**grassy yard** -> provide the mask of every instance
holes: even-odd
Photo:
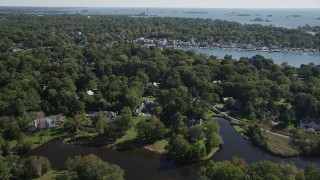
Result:
[[[145,146],[145,148],[154,152],[160,153],[164,153],[166,152],[165,147],[166,146],[168,145],[169,139],[165,139],[157,141],[153,144]]]
[[[54,128],[49,129],[45,130],[40,131],[42,132],[37,132],[33,134],[27,135],[24,137],[24,141],[31,141],[34,143],[34,147],[36,147],[47,141],[57,138],[67,137],[71,135],[69,132],[64,130],[63,127],[56,127]],[[10,143],[11,147],[15,147],[17,144],[17,140],[12,140],[14,141],[10,141]]]
[[[251,121],[249,117],[247,116],[242,115],[244,114],[238,113],[233,113],[231,116],[235,118],[239,119],[245,122],[250,122]]]
[[[211,151],[207,156],[200,158],[200,160],[207,160],[211,158],[219,149],[219,147],[215,147],[217,148],[213,148]]]
[[[237,132],[243,136],[244,136],[245,130],[243,126],[241,125],[234,124],[232,125]]]
[[[151,101],[155,102],[157,100],[156,97],[152,96],[145,96],[147,97],[142,97],[141,101],[143,101],[149,98]]]
[[[217,114],[211,110],[210,110],[206,112],[204,116],[205,119],[208,119],[214,116],[215,115]]]
[[[266,132],[268,136],[268,145],[267,149],[273,153],[279,155],[287,157],[292,156],[296,156],[300,154],[299,147],[296,147],[298,146],[292,144],[292,140],[291,139],[275,135],[271,133]]]
[[[224,104],[220,103],[216,103],[215,106],[216,108],[220,109],[224,108]]]
[[[137,135],[137,132],[135,128],[136,124],[149,118],[150,117],[144,116],[140,116],[138,117],[133,117],[133,123],[131,128],[127,131],[125,135],[116,141],[116,144],[125,142],[126,141],[130,141],[135,139]]]
[[[50,171],[40,177],[35,179],[36,180],[51,180],[56,178],[56,176],[60,173],[56,171],[51,170],[53,171]]]

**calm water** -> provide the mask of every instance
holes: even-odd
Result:
[[[275,63],[280,65],[280,64],[284,62],[288,62],[289,65],[296,67],[300,67],[301,64],[308,64],[312,62],[317,65],[319,65],[320,63],[320,56],[314,55],[310,55],[306,53],[299,54],[291,52],[286,53],[278,52],[274,52],[254,51],[241,51],[239,52],[235,50],[231,49],[208,49],[194,48],[195,51],[199,53],[203,53],[209,55],[218,56],[216,57],[222,58],[226,55],[232,55],[233,58],[238,60],[242,57],[249,57],[249,58],[258,54],[262,55],[266,58],[272,58]],[[180,49],[186,50],[190,50],[190,48],[182,48]]]
[[[223,20],[234,21],[244,24],[253,24],[272,25],[277,27],[296,28],[308,24],[311,26],[320,26],[320,20],[316,18],[320,18],[320,9],[226,9],[222,8],[210,9],[198,9],[164,8],[149,8],[149,14],[155,14],[159,17],[177,17],[188,18],[219,19]],[[146,8],[89,8],[87,13],[94,12],[98,12],[102,14],[138,14],[147,10]],[[273,22],[259,21],[251,21],[256,18],[267,19]]]
[[[320,18],[320,9],[239,9],[217,8],[203,9],[181,8],[149,8],[149,14],[154,14],[160,17],[172,17],[212,19],[218,19],[238,22],[244,24],[253,24],[272,25],[277,27],[296,28],[300,26],[305,26],[307,23],[311,26],[320,26],[320,20],[317,18]],[[0,12],[7,12],[7,9],[17,9],[25,13],[35,13],[39,14],[44,13],[70,13],[93,14],[120,14],[135,15],[147,11],[147,8],[56,8],[16,7],[0,7]],[[256,18],[260,18],[265,21],[251,21]],[[270,20],[272,22],[266,22],[266,19]]]
[[[67,158],[79,155],[95,154],[104,160],[118,165],[126,171],[125,178],[130,180],[143,179],[170,179],[195,179],[200,166],[204,165],[208,162],[206,161],[180,167],[176,165],[171,161],[167,160],[165,157],[143,149],[139,149],[128,151],[118,151],[106,148],[97,148],[85,147],[74,145],[66,145],[58,141],[55,141],[46,143],[26,155],[41,155],[47,157],[51,162],[54,169],[62,168]],[[314,158],[304,158],[300,157],[290,158],[281,158],[271,155],[259,147],[252,145],[250,141],[244,139],[238,134],[237,134],[228,121],[221,119],[217,119],[218,122],[221,128],[220,133],[223,138],[224,142],[223,148],[216,153],[212,159],[219,161],[230,160],[233,156],[244,157],[248,163],[251,163],[263,160],[269,160],[275,162],[294,162],[299,167],[303,168],[308,163],[313,163],[320,167],[320,159]]]

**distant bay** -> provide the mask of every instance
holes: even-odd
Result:
[[[288,53],[280,52],[276,52],[254,51],[237,51],[233,49],[212,49],[206,48],[208,49],[200,48],[180,48],[184,50],[188,50],[192,49],[199,53],[203,53],[209,55],[217,56],[218,58],[222,58],[226,55],[231,55],[233,59],[237,59],[238,60],[242,57],[251,57],[259,54],[265,57],[266,58],[272,58],[275,63],[280,65],[280,64],[284,62],[288,62],[289,65],[296,67],[300,67],[301,64],[305,64],[314,63],[315,65],[319,65],[320,63],[320,56],[318,55],[311,55],[307,53],[302,53],[286,52]]]
[[[214,19],[218,19],[238,22],[242,24],[254,24],[271,25],[276,27],[297,28],[300,26],[304,26],[307,24],[311,26],[320,26],[319,8],[309,9],[240,9],[218,8],[146,8],[88,8],[60,8],[46,7],[48,8],[40,7],[0,7],[0,12],[4,13],[17,12],[39,14],[107,14],[130,15],[137,15],[145,12],[150,14],[154,14],[158,17],[170,17],[191,18]]]
[[[293,28],[297,28],[300,26],[304,26],[307,24],[311,26],[319,26],[320,24],[319,15],[320,9],[223,9],[219,8],[213,9],[196,9],[190,8],[186,9],[180,8],[149,8],[148,11],[150,14],[154,14],[158,17],[176,17],[187,18],[218,19],[230,21],[235,21],[244,24],[253,24],[272,25],[278,27]],[[87,13],[114,14],[138,14],[147,11],[147,8],[86,8]],[[251,21],[256,18],[264,19],[262,21]],[[73,9],[80,12],[82,11],[78,9]],[[189,13],[191,12],[202,12],[200,13]]]

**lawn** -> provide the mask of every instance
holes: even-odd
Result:
[[[124,136],[119,139],[117,139],[116,144],[125,142],[126,141],[130,141],[135,139],[137,135],[137,132],[135,127],[138,123],[147,119],[149,118],[146,116],[140,116],[138,117],[133,117],[133,122],[132,127],[128,130]]]
[[[161,153],[161,154],[166,152],[165,147],[166,146],[168,145],[169,139],[163,139],[158,141],[157,141],[153,144],[145,146],[145,148],[154,152]]]
[[[215,115],[217,114],[211,110],[210,110],[206,112],[204,116],[205,119],[208,119],[214,116]]]
[[[224,104],[220,103],[216,103],[215,106],[216,108],[220,109],[224,108]]]
[[[250,122],[251,121],[249,117],[244,115],[240,113],[233,113],[231,116],[241,120],[245,122]]]
[[[237,132],[243,136],[244,136],[245,130],[245,128],[241,125],[234,124],[232,125]]]
[[[155,102],[157,100],[156,97],[152,96],[145,96],[147,97],[142,97],[141,101],[143,101],[149,98],[152,102]]]
[[[66,137],[71,135],[70,132],[64,130],[63,127],[60,126],[60,127],[51,128],[51,129],[42,130],[41,132],[37,132],[30,135],[26,135],[24,138],[24,141],[31,141],[34,143],[34,147],[36,147],[49,140],[57,138]],[[17,140],[12,140],[14,141],[10,141],[10,143],[11,147],[15,147],[17,144]]]
[[[49,180],[57,178],[56,177],[59,173],[60,172],[54,171],[50,171],[40,177],[35,179],[36,180]]]
[[[266,132],[268,136],[268,145],[267,149],[273,153],[279,155],[286,157],[292,156],[296,156],[300,154],[299,147],[295,145],[293,145],[292,140],[289,138],[282,137],[271,133]]]

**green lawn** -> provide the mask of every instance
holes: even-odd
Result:
[[[211,110],[210,110],[206,112],[204,116],[205,119],[208,119],[214,116],[215,115],[217,114]]]
[[[35,179],[36,180],[50,180],[55,179],[55,177],[60,173],[56,171],[50,171],[40,177]]]
[[[144,116],[141,116],[137,117],[133,117],[133,122],[132,127],[128,130],[124,136],[118,139],[117,138],[116,144],[121,143],[127,141],[134,140],[136,138],[137,134],[136,127],[135,129],[136,124],[149,118],[150,117]]]
[[[31,141],[33,142],[35,146],[33,147],[36,147],[42,143],[43,143],[52,139],[64,137],[66,137],[72,135],[67,131],[64,130],[63,127],[59,126],[61,127],[57,127],[40,131],[29,135],[29,134],[24,137],[24,140],[27,141]],[[10,143],[11,147],[15,147],[17,144],[17,140],[12,140],[14,141],[10,141]]]
[[[245,130],[245,128],[241,125],[234,124],[232,125],[236,131],[240,134],[244,136]]]
[[[150,150],[154,152],[160,153],[164,153],[166,152],[165,147],[166,146],[168,145],[169,139],[164,139],[157,141],[153,144],[145,146],[145,148]]]
[[[250,122],[251,120],[249,117],[244,115],[240,113],[233,113],[231,116],[241,120],[245,122]]]
[[[221,109],[224,107],[224,104],[220,103],[216,103],[215,106],[216,108]]]
[[[142,97],[141,101],[143,101],[149,98],[151,101],[155,102],[157,100],[156,97],[152,96],[145,96],[147,97]]]

